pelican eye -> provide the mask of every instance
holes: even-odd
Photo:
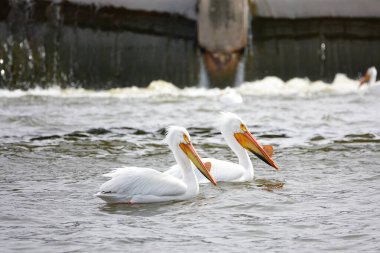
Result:
[[[183,137],[186,143],[189,144],[190,142],[189,137],[185,134],[183,134]]]
[[[244,132],[247,132],[248,131],[245,125],[241,123],[240,125],[240,129]]]

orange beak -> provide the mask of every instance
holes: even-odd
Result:
[[[215,180],[211,174],[209,173],[209,169],[207,169],[211,166],[207,166],[204,164],[194,148],[190,142],[188,143],[180,143],[179,145],[182,150],[197,168],[215,187],[217,184]]]
[[[368,72],[367,72],[364,77],[360,80],[360,83],[359,87],[360,87],[364,84],[370,80],[370,76]]]
[[[267,153],[256,140],[249,131],[245,131],[244,133],[235,133],[234,135],[236,139],[240,144],[242,147],[248,150],[254,154],[260,159],[277,170],[279,170],[278,166],[275,163]]]

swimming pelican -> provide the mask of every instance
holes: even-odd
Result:
[[[364,76],[360,81],[360,83],[359,87],[360,87],[366,83],[368,83],[368,86],[379,85],[380,85],[380,81],[378,82],[376,82],[377,71],[375,67],[370,67],[367,71]]]
[[[174,155],[176,161],[183,174],[183,179],[179,179],[174,177],[149,168],[129,167],[119,168],[112,172],[104,175],[112,178],[103,184],[96,196],[109,203],[146,203],[161,202],[175,200],[184,200],[189,199],[197,195],[199,191],[199,186],[197,178],[194,173],[190,161],[196,166],[203,175],[215,185],[217,184],[209,172],[209,164],[204,164],[195,150],[191,143],[189,134],[185,128],[174,126],[168,128],[168,132],[165,139]]]
[[[246,125],[236,114],[230,113],[222,113],[220,129],[222,134],[228,145],[237,156],[240,164],[237,164],[227,161],[220,160],[212,158],[204,158],[203,161],[211,163],[211,168],[210,173],[212,174],[216,181],[223,181],[238,182],[251,181],[254,176],[254,170],[248,154],[246,150],[250,151],[263,161],[277,170],[279,169],[272,159],[270,157],[272,150],[270,146],[266,147],[267,151],[265,151],[255,139],[249,131]],[[182,178],[181,171],[177,163],[164,173],[174,176],[178,178]],[[207,183],[204,177],[198,173],[196,174],[200,183]]]

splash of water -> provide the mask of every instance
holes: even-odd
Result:
[[[46,88],[37,87],[32,89],[26,90],[17,89],[17,90],[0,89],[0,97],[40,96],[63,97],[105,97],[128,98],[141,98],[167,96],[172,97],[212,97],[219,98],[222,103],[226,100],[243,102],[241,96],[281,96],[290,97],[294,96],[301,97],[309,97],[327,95],[362,94],[368,91],[367,87],[363,87],[359,89],[359,81],[350,79],[345,74],[337,74],[332,83],[326,83],[322,81],[316,81],[312,82],[308,79],[294,78],[286,82],[277,77],[270,76],[258,81],[246,82],[240,86],[235,88],[228,87],[224,89],[215,88],[211,89],[207,89],[204,87],[189,87],[181,89],[171,83],[165,81],[159,80],[151,82],[146,88],[133,87],[121,88],[116,88],[98,91],[80,88],[62,88],[57,85],[53,85]]]

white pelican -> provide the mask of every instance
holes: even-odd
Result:
[[[243,182],[252,180],[254,176],[254,170],[248,154],[246,150],[248,150],[254,154],[263,161],[277,170],[279,169],[272,159],[270,158],[272,151],[271,145],[266,147],[267,151],[264,150],[248,130],[244,123],[236,114],[230,113],[222,113],[220,129],[222,134],[228,145],[237,156],[239,161],[239,164],[212,158],[204,158],[203,161],[211,163],[211,168],[210,172],[216,181]],[[177,163],[164,173],[180,178],[183,177],[179,166]],[[204,177],[198,173],[196,174],[200,183],[207,183]]]
[[[376,68],[373,66],[368,69],[364,77],[360,80],[360,84],[359,87],[361,87],[366,83],[368,83],[368,88],[372,90],[375,89],[380,91],[380,81],[378,82],[376,82],[377,72]]]
[[[182,171],[183,179],[179,179],[174,177],[149,168],[127,167],[117,169],[110,173],[104,175],[112,178],[103,184],[96,196],[109,203],[149,203],[176,200],[183,200],[191,198],[197,195],[199,191],[199,186],[198,181],[191,166],[190,160],[206,178],[216,185],[214,178],[208,173],[210,164],[204,164],[193,147],[190,141],[190,137],[186,129],[181,127],[173,126],[168,128],[168,132],[165,139],[174,155],[176,161]]]

